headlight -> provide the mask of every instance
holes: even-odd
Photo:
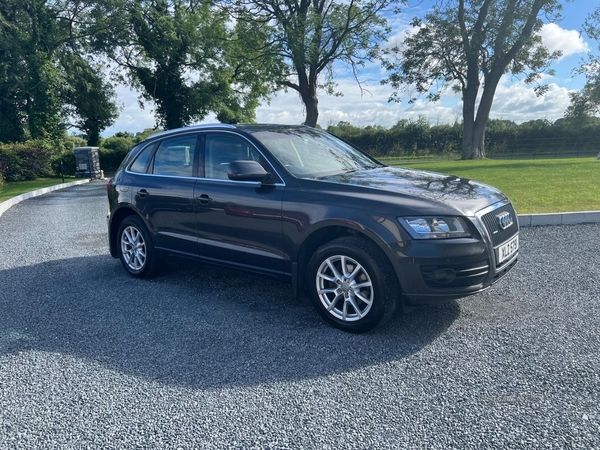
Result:
[[[398,219],[399,221],[414,239],[436,239],[449,238],[470,237],[471,233],[468,228],[463,219],[456,217],[404,217]]]

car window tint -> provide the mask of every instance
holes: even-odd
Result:
[[[162,141],[154,156],[153,174],[158,175],[163,175],[189,177],[193,177],[193,168],[194,156],[196,149],[196,136],[185,136],[178,138],[170,139]]]
[[[233,136],[217,135],[209,135],[206,139],[204,167],[205,165],[205,177],[216,179],[228,179],[228,169],[231,162],[239,160],[249,160],[260,161],[260,157],[258,153],[248,142]]]
[[[133,172],[142,173],[146,173],[148,168],[149,162],[150,162],[152,153],[156,147],[156,145],[149,145],[143,150],[139,154],[131,166],[129,170]]]

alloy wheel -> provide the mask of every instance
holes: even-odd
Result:
[[[123,231],[121,235],[121,248],[124,261],[131,270],[136,271],[140,271],[146,263],[146,245],[141,232],[136,228],[132,226],[128,226]]]
[[[362,265],[352,258],[342,255],[335,255],[329,257],[322,262],[317,272],[316,280],[318,296],[326,311],[334,317],[342,321],[351,322],[359,320],[365,317],[373,307],[374,293],[373,284],[368,273]]]

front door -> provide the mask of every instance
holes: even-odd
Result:
[[[203,157],[204,176],[197,180],[194,194],[197,210],[196,217],[200,258],[217,262],[224,262],[248,269],[256,269],[280,275],[284,270],[281,214],[282,200],[285,187],[281,181],[267,185],[229,180],[227,174],[228,164],[233,161],[251,159],[260,162],[268,172],[272,172],[268,164],[252,144],[237,136],[216,133],[206,135]]]

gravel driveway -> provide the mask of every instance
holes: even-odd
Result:
[[[172,263],[163,275],[150,281],[132,279],[108,253],[105,228],[106,204],[104,183],[92,183],[21,202],[0,217],[0,449],[25,448],[424,448],[600,448],[600,225],[522,229],[520,264],[499,284],[484,293],[440,306],[417,309],[397,318],[381,330],[365,335],[350,335],[324,325],[306,302],[293,302],[289,285],[185,262]]]

